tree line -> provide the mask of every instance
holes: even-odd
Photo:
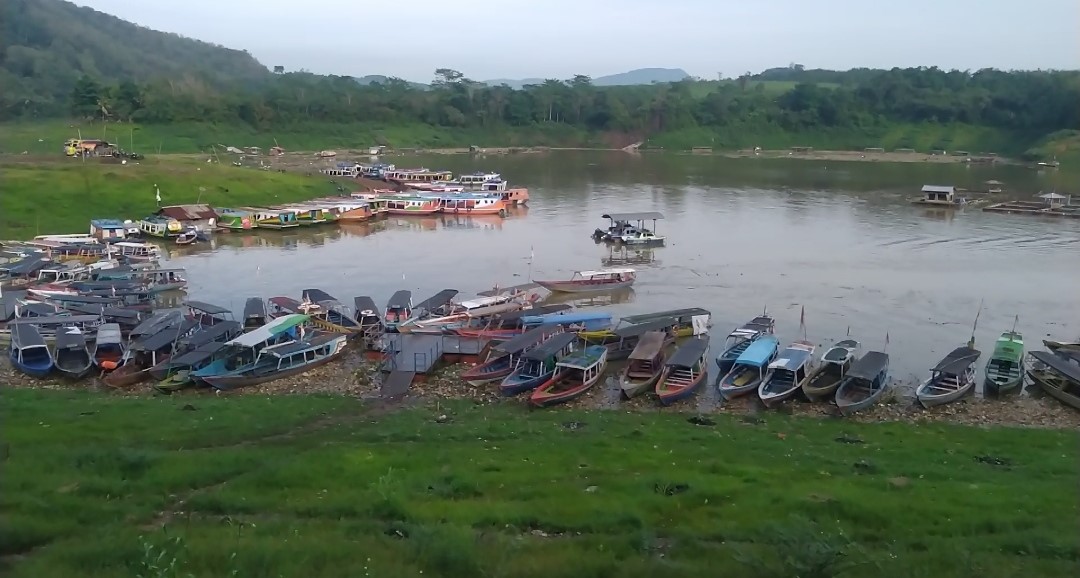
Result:
[[[310,122],[397,124],[420,123],[445,127],[520,127],[556,123],[591,131],[618,131],[645,135],[694,127],[747,130],[767,128],[790,131],[881,126],[890,123],[965,123],[1039,135],[1063,129],[1080,129],[1080,73],[1068,71],[946,71],[935,68],[876,70],[861,69],[828,75],[799,67],[787,69],[782,80],[774,70],[729,81],[688,80],[674,83],[636,86],[597,87],[583,74],[564,80],[551,79],[519,90],[474,82],[453,69],[438,69],[431,85],[423,88],[397,78],[365,85],[350,77],[317,75],[303,72],[277,74],[260,83],[221,89],[191,76],[144,82],[105,83],[88,76],[80,78],[71,93],[67,113],[83,118],[154,123],[193,122],[244,123],[261,130]]]

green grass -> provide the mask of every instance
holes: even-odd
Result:
[[[467,403],[363,413],[352,400],[323,397],[191,397],[155,399],[112,398],[80,393],[6,390],[0,412],[9,446],[0,489],[7,576],[418,576],[520,576],[524,577],[663,576],[1060,576],[1072,575],[1080,556],[1075,538],[1077,461],[1075,432],[897,424],[863,424],[772,415],[760,423],[719,415],[714,426],[693,426],[676,413],[633,414],[611,411],[527,411],[518,402],[486,407]],[[147,570],[157,559],[162,566],[175,562],[175,572]],[[989,454],[1005,465],[986,464],[975,458]],[[863,564],[845,572],[839,559]],[[840,436],[857,437],[862,443],[838,443]]]
[[[45,162],[10,162],[3,164],[3,192],[0,196],[0,239],[25,239],[38,234],[87,232],[91,218],[141,218],[156,210],[155,185],[160,187],[163,205],[203,202],[221,207],[291,202],[338,193],[337,186],[326,177],[269,171],[174,157],[152,157],[137,163],[123,165],[92,160],[85,162],[62,157]]]

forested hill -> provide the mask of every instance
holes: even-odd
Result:
[[[71,93],[77,79],[85,75],[107,82],[117,83],[123,81],[146,82],[156,78],[168,77],[180,82],[206,83],[219,88],[229,83],[249,81],[270,76],[270,72],[248,53],[142,27],[107,14],[59,0],[3,0],[0,17],[0,106],[6,118],[25,112],[64,112],[69,106]]]

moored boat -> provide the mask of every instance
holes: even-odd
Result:
[[[548,339],[522,356],[521,363],[508,375],[500,383],[500,390],[503,395],[514,395],[534,389],[549,380],[553,376],[557,362],[574,352],[577,336],[572,333],[560,333]]]
[[[384,314],[384,324],[387,330],[395,331],[398,325],[408,320],[412,315],[412,310],[411,291],[405,290],[399,290],[393,294],[387,304]]]
[[[709,343],[708,337],[700,336],[691,339],[686,342],[666,361],[664,370],[656,384],[655,389],[656,394],[662,404],[667,405],[691,396],[707,380],[707,362]]]
[[[565,357],[557,362],[554,374],[549,380],[536,388],[529,397],[529,404],[535,407],[545,407],[566,402],[581,396],[596,384],[601,378],[607,366],[607,349],[599,345],[590,345]]]
[[[620,388],[624,397],[630,399],[645,392],[653,390],[665,367],[666,355],[665,349],[669,342],[667,333],[663,331],[648,331],[639,338],[633,350],[628,357],[629,361],[620,374]]]
[[[45,377],[52,370],[54,363],[52,355],[38,328],[30,324],[18,324],[11,327],[9,350],[9,358],[13,367],[21,372],[34,377]]]
[[[675,342],[676,334],[676,320],[671,318],[658,319],[648,322],[624,326],[614,330],[612,336],[603,340],[600,344],[604,345],[608,350],[608,361],[624,360],[634,351],[639,341],[646,333],[659,331],[666,336],[665,346]],[[583,332],[578,334],[588,343],[590,339],[584,337]]]
[[[488,359],[461,374],[461,378],[471,385],[477,386],[494,381],[501,381],[516,369],[520,364],[523,355],[541,344],[552,336],[563,332],[562,326],[552,324],[537,327],[506,341],[492,346]]]
[[[752,341],[748,345],[735,360],[729,372],[722,377],[719,384],[719,392],[724,399],[730,399],[756,390],[766,374],[768,365],[776,358],[779,344],[778,340],[772,335],[762,335]]]
[[[420,196],[416,196],[406,197],[402,196],[400,197],[386,197],[386,214],[393,216],[419,216],[432,215],[440,211],[441,207],[439,199],[434,197]]]
[[[246,300],[243,316],[243,326],[245,330],[251,330],[266,324],[268,316],[266,304],[260,297],[251,297]]]
[[[975,364],[982,352],[969,347],[957,347],[947,355],[932,368],[930,377],[919,385],[916,389],[916,398],[921,405],[926,408],[951,402],[957,400],[973,390],[975,385]]]
[[[439,196],[440,207],[442,212],[453,214],[478,215],[495,215],[506,216],[506,210],[505,203],[500,195],[460,193],[456,194],[444,194]]]
[[[190,376],[197,383],[209,384],[208,379],[219,376],[236,375],[248,369],[255,361],[262,350],[268,347],[302,340],[304,335],[303,325],[308,322],[309,316],[301,314],[287,314],[275,318],[262,327],[244,333],[226,343],[226,347],[221,349],[208,364],[196,371],[191,372]]]
[[[159,381],[152,387],[164,393],[171,393],[187,387],[193,384],[191,373],[204,367],[210,363],[216,353],[226,346],[222,342],[211,342],[199,346],[191,350],[171,358],[152,368],[150,374]],[[165,366],[164,372],[159,373],[156,368]]]
[[[807,341],[795,341],[778,354],[778,358],[768,365],[768,373],[757,389],[759,398],[766,407],[773,407],[794,396],[806,382],[812,370],[813,357],[815,346]]]
[[[770,335],[774,332],[775,320],[770,316],[764,314],[735,329],[727,337],[721,352],[715,360],[722,375],[728,373],[741,354],[749,347],[751,343],[763,336]]]
[[[223,374],[203,376],[204,381],[216,389],[226,391],[245,386],[255,385],[299,374],[332,361],[342,352],[346,344],[346,339],[344,335],[329,333],[316,333],[298,340],[265,347],[259,351],[253,362]]]
[[[835,403],[842,414],[847,416],[870,407],[880,399],[888,387],[889,355],[883,352],[869,351],[854,363],[843,380],[837,388],[835,395]]]
[[[568,280],[558,280],[536,281],[537,284],[552,292],[571,293],[580,293],[615,290],[631,287],[635,280],[636,270],[629,268],[613,268],[609,269],[578,271]]]
[[[611,313],[601,312],[572,312],[570,313],[559,313],[539,315],[524,315],[520,319],[523,326],[528,327],[554,323],[562,325],[571,331],[590,330],[597,330],[611,327]]]
[[[1024,372],[1023,368],[1024,346],[1022,335],[1014,330],[1003,332],[996,342],[994,350],[985,367],[984,393],[988,395],[999,395],[1019,391],[1022,385]]]
[[[125,345],[119,324],[111,323],[99,325],[96,332],[93,356],[95,365],[105,371],[111,371],[117,369],[125,358],[127,349]]]
[[[94,368],[94,361],[84,333],[77,327],[65,327],[57,332],[54,348],[54,365],[64,376],[74,379],[79,379],[87,375]]]
[[[1048,395],[1062,403],[1080,411],[1080,352],[1069,350],[1058,350],[1058,352],[1033,351],[1028,354],[1029,364],[1026,373],[1035,385]]]
[[[804,396],[811,401],[816,401],[822,399],[832,400],[836,390],[857,357],[860,347],[859,341],[846,339],[836,343],[822,355],[820,364],[810,375],[801,388]]]
[[[644,323],[660,319],[673,318],[676,322],[676,336],[680,338],[701,335],[707,332],[711,326],[711,312],[702,308],[684,308],[637,315],[626,316],[621,318],[621,322],[636,324]]]

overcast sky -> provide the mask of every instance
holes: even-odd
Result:
[[[1080,0],[735,0],[408,0],[402,1],[348,0],[76,0],[80,4],[153,28],[248,51],[264,64],[320,73],[359,76],[378,73],[427,83],[436,67],[456,68],[475,80],[499,78],[567,78],[577,73],[599,76],[645,67],[682,68],[692,75],[714,79],[719,71],[728,77],[794,62],[813,68],[937,66],[948,69],[999,68],[1003,69],[1080,68]]]

